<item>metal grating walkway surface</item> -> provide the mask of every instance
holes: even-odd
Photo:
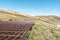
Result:
[[[3,21],[5,22],[1,21],[0,22],[0,40],[23,40],[23,38],[26,34],[32,27],[33,25],[33,21]]]

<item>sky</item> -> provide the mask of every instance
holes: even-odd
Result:
[[[60,0],[0,0],[0,8],[14,11],[21,12],[26,14],[35,16],[36,15],[53,15],[60,16]]]

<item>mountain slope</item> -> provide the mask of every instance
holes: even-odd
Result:
[[[24,40],[60,40],[60,17],[54,16],[35,16],[35,17],[23,14],[17,12],[6,10],[0,10],[0,21],[9,21],[22,20],[27,20],[34,19],[34,23],[35,25],[33,27],[31,32],[29,36],[24,38]]]
[[[57,23],[60,23],[60,20],[56,18],[58,18],[59,17],[55,18],[55,16],[37,16],[39,17],[34,17],[35,21],[35,24],[30,34],[25,40],[60,40],[60,27],[57,26]],[[54,21],[53,22],[53,20],[54,20]]]
[[[0,9],[0,20],[3,21],[1,20],[5,21],[9,21],[20,20],[26,20],[32,18],[32,16],[23,14],[24,13],[20,13],[8,10],[4,10]]]

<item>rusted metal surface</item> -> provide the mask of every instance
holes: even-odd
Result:
[[[0,40],[23,40],[23,38],[26,34],[32,27],[34,23],[32,22],[34,21],[6,21],[2,22],[4,21],[0,21]]]

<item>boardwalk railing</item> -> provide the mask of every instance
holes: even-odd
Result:
[[[33,21],[3,21],[5,22],[1,21],[0,22],[0,40],[19,40],[17,39],[22,40],[23,40],[23,38],[29,30],[31,30],[34,23]]]

